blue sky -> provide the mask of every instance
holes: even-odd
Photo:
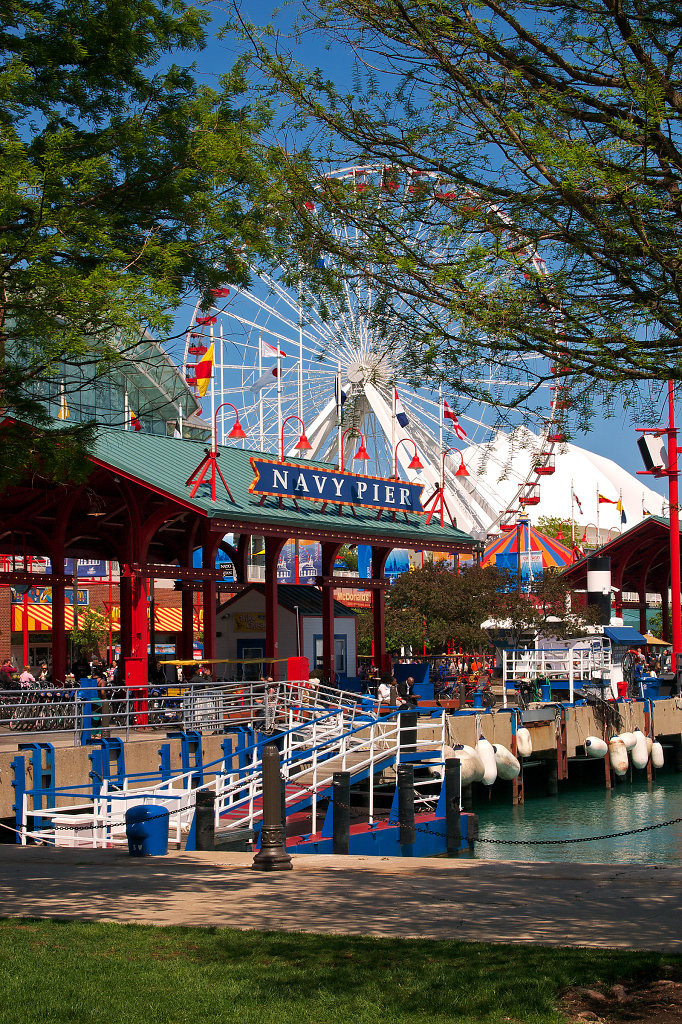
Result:
[[[601,412],[597,411],[591,431],[586,434],[574,433],[574,442],[618,463],[633,474],[643,468],[637,447],[637,434],[635,428],[638,424],[633,423],[622,414],[604,418]],[[229,69],[240,52],[241,44],[232,36],[228,35],[221,40],[212,37],[206,50],[196,58],[199,76],[209,85],[216,85],[218,76]],[[300,44],[297,49],[299,59],[310,66],[320,66],[338,81],[338,75],[350,72],[352,62],[338,59],[338,52],[333,54],[323,46],[323,40],[309,40]],[[274,7],[268,0],[247,0],[240,6],[245,17],[262,24],[270,20]],[[297,4],[286,4],[276,16],[276,25],[286,32],[296,9]],[[650,477],[642,477],[642,482],[663,494],[667,491],[666,480],[657,481]],[[216,28],[224,23],[225,12],[219,3],[212,6]],[[660,409],[663,414],[666,410],[662,396]]]

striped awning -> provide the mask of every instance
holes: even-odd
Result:
[[[52,604],[29,603],[27,610],[27,627],[29,632],[39,632],[52,631]],[[182,631],[182,614],[180,608],[155,607],[155,628],[157,632],[178,633]],[[22,632],[24,627],[24,612],[23,605],[12,605],[11,630],[17,632]],[[69,605],[65,605],[65,628],[68,632],[73,629],[73,608]],[[201,630],[203,626],[203,609],[195,610],[193,618],[195,631]],[[111,610],[115,629],[117,632],[120,619],[120,606],[113,606]],[[85,609],[81,607],[78,614],[82,614]]]

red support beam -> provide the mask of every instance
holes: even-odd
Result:
[[[55,685],[63,683],[65,679],[67,667],[67,646],[65,624],[65,582],[52,582],[52,678]],[[57,579],[64,577],[64,559],[63,550],[59,553],[53,549],[50,555],[53,573]]]
[[[335,684],[335,656],[334,597],[333,570],[336,557],[341,545],[331,542],[322,542],[321,549],[322,577],[324,581],[322,585],[322,632],[323,654],[323,676],[330,686]]]
[[[279,664],[275,659],[279,659],[278,626],[278,602],[277,569],[280,554],[287,538],[279,537],[265,537],[265,616],[266,638],[266,661],[272,661],[272,676],[276,681],[279,677]]]
[[[374,631],[374,657],[375,663],[381,672],[390,671],[390,658],[386,651],[385,626],[385,588],[381,587],[372,590],[372,600]],[[381,547],[372,545],[371,576],[372,581],[383,580],[386,561],[392,549],[387,547]]]
[[[182,630],[180,638],[180,658],[184,660],[193,659],[194,628],[194,614],[193,589],[189,586],[183,586],[181,598],[182,616]]]

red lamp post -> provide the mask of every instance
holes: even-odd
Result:
[[[401,444],[411,444],[414,448],[414,455],[407,468],[418,471],[424,468],[418,456],[416,442],[410,438],[402,438],[396,443],[394,450],[394,478],[398,480],[397,461],[397,457],[398,449]]]
[[[190,497],[194,497],[207,475],[210,475],[212,501],[216,501],[216,472],[220,478],[230,499],[234,501],[229,488],[217,463],[219,455],[217,448],[217,417],[219,412],[223,407],[228,406],[234,410],[236,419],[231,431],[228,435],[228,439],[245,439],[247,435],[241,426],[237,408],[231,402],[223,402],[216,408],[213,419],[213,430],[211,448],[205,450],[205,455],[200,463],[186,482],[186,486],[191,486]]]
[[[470,475],[464,464],[462,452],[458,448],[453,447],[444,449],[442,454],[440,484],[424,505],[424,512],[430,507],[425,525],[429,524],[434,513],[439,510],[440,526],[444,527],[444,511],[446,511],[453,527],[455,522],[444,495],[444,484],[445,462],[447,455],[456,452],[460,457],[460,463],[454,475],[457,477],[467,477]]]
[[[312,447],[307,438],[305,432],[305,425],[302,419],[296,415],[290,415],[283,420],[280,435],[280,461],[284,461],[284,428],[287,422],[291,420],[297,420],[301,425],[301,433],[297,443],[294,447],[294,450],[303,451],[310,451]]]
[[[673,380],[668,380],[668,426],[653,429],[649,428],[639,428],[639,432],[659,435],[666,434],[668,439],[667,450],[667,467],[656,468],[652,470],[638,471],[638,475],[650,474],[658,477],[667,475],[669,487],[670,550],[671,615],[672,619],[672,643],[673,665],[676,665],[677,657],[682,654],[682,624],[681,589],[682,585],[680,559],[678,455],[682,450],[677,445],[677,430],[675,422],[674,395]]]
[[[364,436],[362,432],[352,427],[344,430],[341,437],[340,456],[340,471],[344,472],[344,446],[346,435],[350,433],[353,436],[359,436],[361,440],[360,445],[356,453],[353,457],[353,460],[358,460],[367,461],[370,457],[366,449]]]

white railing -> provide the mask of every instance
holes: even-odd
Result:
[[[439,719],[417,720],[417,726],[406,726],[402,712],[380,719],[367,716],[367,720],[348,728],[341,710],[312,719],[299,720],[287,731],[274,737],[281,746],[281,769],[286,787],[285,803],[290,808],[302,803],[311,806],[312,832],[319,831],[318,802],[321,794],[328,796],[334,771],[349,771],[352,779],[364,773],[369,779],[369,821],[375,819],[374,796],[375,776],[416,754],[433,752],[432,763],[443,766],[447,739],[445,711]],[[105,782],[98,798],[88,803],[34,810],[28,809],[28,793],[23,797],[21,843],[34,838],[61,846],[113,846],[125,844],[125,811],[142,803],[152,803],[168,809],[170,816],[170,840],[179,846],[193,819],[197,788],[193,786],[196,768],[153,786],[141,786],[127,780],[117,789]],[[262,818],[262,776],[259,744],[247,749],[248,763],[226,770],[215,763],[204,767],[204,772],[216,771],[214,779],[198,788],[215,791],[215,826],[223,829],[254,828]],[[45,819],[50,825],[39,830],[28,827],[31,818]]]
[[[599,638],[600,640],[569,648],[512,649],[502,651],[504,696],[506,704],[507,684],[541,677],[546,679],[548,683],[567,683],[569,688],[569,701],[573,703],[575,683],[589,683],[594,677],[603,678],[609,673],[612,663],[612,654],[610,641]]]

